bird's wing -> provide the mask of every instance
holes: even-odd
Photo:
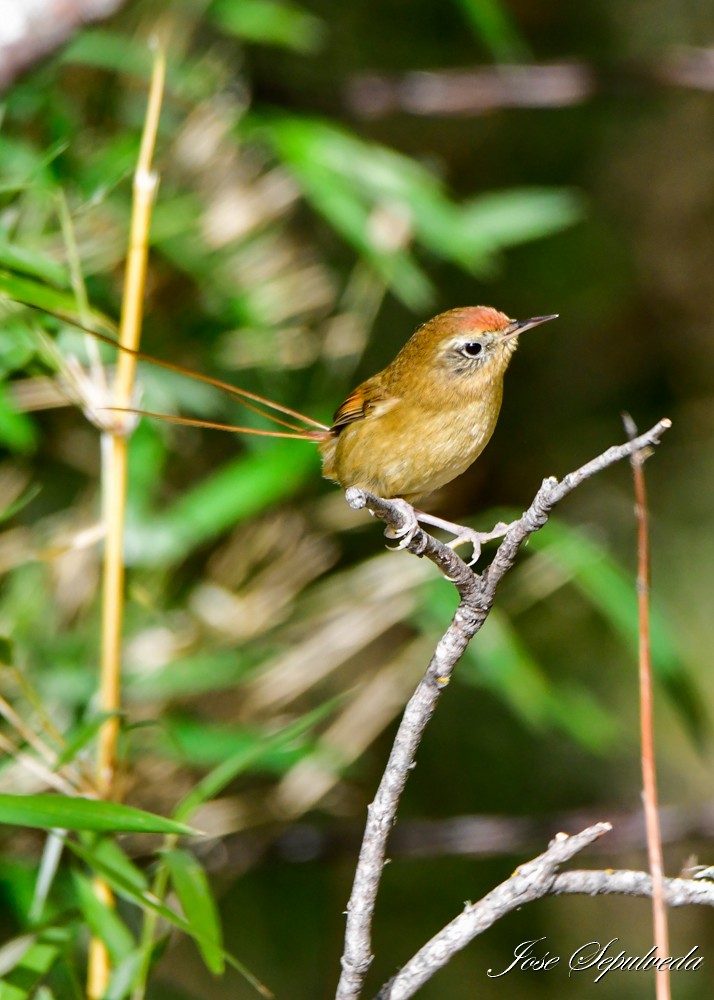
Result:
[[[367,380],[351,392],[334,414],[331,430],[336,433],[351,423],[364,419],[370,414],[378,414],[392,408],[398,402],[398,398],[390,395],[381,387],[374,384],[372,380]]]

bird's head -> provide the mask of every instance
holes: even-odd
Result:
[[[435,367],[454,374],[467,377],[477,372],[489,371],[496,376],[504,372],[517,345],[519,334],[558,316],[554,315],[541,316],[523,320],[513,320],[492,307],[476,306],[452,309],[433,318],[415,333],[413,340],[421,341],[420,350],[430,356]]]

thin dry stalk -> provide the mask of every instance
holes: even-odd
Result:
[[[55,765],[57,754],[35,732],[31,726],[27,725],[21,717],[6,700],[4,697],[0,696],[0,717],[4,717],[11,727],[16,729],[21,738],[38,753],[39,757],[51,768]]]
[[[128,458],[127,435],[130,425],[117,422],[113,429],[103,434],[103,488],[106,535],[103,573],[101,670],[99,699],[101,710],[111,714],[100,730],[97,763],[97,782],[100,793],[107,798],[111,794],[116,766],[121,696],[121,641],[124,607],[124,578],[123,545]],[[134,177],[132,213],[120,326],[120,345],[135,351],[139,348],[144,296],[151,215],[157,180],[152,164],[165,78],[165,53],[156,45],[151,85],[139,157]],[[88,996],[93,1000],[106,994],[110,969],[109,956],[103,943],[95,937],[90,944],[88,976]],[[136,359],[131,354],[120,352],[114,394],[114,406],[125,409],[132,404]],[[94,891],[105,904],[111,904],[112,898],[109,886],[97,880]]]
[[[665,894],[662,842],[658,810],[653,712],[653,693],[650,636],[650,571],[649,518],[644,467],[648,452],[638,450],[630,457],[633,471],[638,554],[637,589],[639,620],[639,677],[640,699],[641,763],[643,782],[643,795],[649,867],[652,878],[652,896],[654,939],[660,957],[664,958],[669,955],[668,921]],[[657,1000],[671,1000],[671,985],[669,968],[662,968],[655,977]],[[623,414],[625,430],[631,439],[637,435],[637,428],[629,414]]]
[[[91,312],[82,270],[75,230],[66,196],[63,191],[58,194],[58,210],[70,273],[71,284],[77,303],[81,324],[85,327],[89,327],[91,322]],[[85,334],[85,346],[89,360],[89,366],[93,383],[107,392],[106,374],[101,362],[98,340]]]
[[[62,781],[66,780],[68,786],[73,787],[82,792],[89,794],[93,791],[92,784],[80,767],[71,762],[64,767],[62,775],[57,774],[55,770],[58,760],[59,753],[52,747],[30,726],[24,720],[4,698],[0,695],[0,717],[5,718],[9,725],[15,729],[22,740],[37,753],[39,760],[37,764],[55,777]],[[28,754],[24,754],[21,761],[25,763],[29,760],[35,760]],[[20,758],[15,756],[16,763],[20,763]],[[32,769],[37,773],[37,766]]]
[[[114,432],[105,434],[104,445],[108,453],[105,468],[105,514],[107,526],[103,581],[102,660],[100,704],[103,711],[116,713],[120,706],[120,661],[124,574],[123,553],[127,464],[127,435],[119,426]],[[120,344],[132,351],[139,350],[151,214],[157,179],[151,168],[165,75],[165,55],[157,49],[141,148],[134,180],[134,195],[120,329]],[[98,782],[105,795],[110,790],[114,773],[119,719],[115,716],[105,723],[100,733],[98,767]],[[132,354],[121,352],[118,359],[115,389],[115,407],[124,410],[132,404],[136,359]]]
[[[77,788],[61,775],[55,772],[43,762],[24,751],[11,739],[0,733],[0,750],[7,754],[15,764],[21,765],[29,772],[39,777],[42,783],[65,795],[72,796],[77,794]]]

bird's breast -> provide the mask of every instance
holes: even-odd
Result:
[[[343,428],[337,437],[321,446],[324,475],[337,481],[344,487],[361,486],[385,498],[401,496],[411,500],[440,488],[465,471],[480,454],[493,433],[500,409],[501,397],[500,386],[497,391],[453,405],[452,399],[440,406],[427,408],[417,399],[401,399],[399,404],[378,416],[368,417]]]

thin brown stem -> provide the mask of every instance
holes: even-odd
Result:
[[[643,796],[649,867],[652,877],[652,901],[655,944],[661,958],[669,954],[667,908],[665,898],[662,840],[659,819],[656,770],[650,632],[650,566],[649,517],[644,465],[648,452],[638,450],[630,457],[633,473],[637,530],[637,586],[639,633],[639,677],[641,745],[641,764],[643,784]],[[655,979],[657,1000],[671,1000],[671,985],[669,969],[664,967]],[[623,414],[623,421],[630,439],[636,438],[637,428],[629,414]]]

